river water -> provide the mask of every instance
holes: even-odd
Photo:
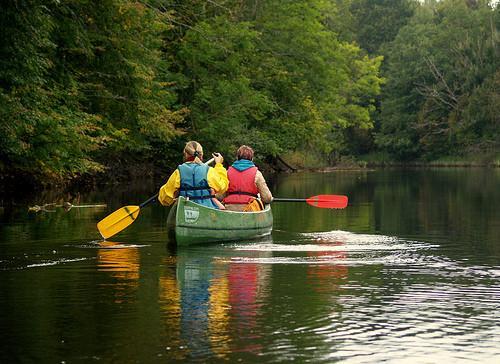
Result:
[[[120,206],[139,204],[155,192],[155,182],[110,187],[96,191],[60,194],[50,191],[0,209],[0,363],[93,363],[253,362],[373,363],[500,362],[500,169],[468,169],[341,171],[330,173],[301,173],[276,176],[269,180],[274,196],[302,198],[318,194],[347,194],[350,205],[344,210],[317,209],[304,203],[273,203],[274,223],[273,236],[260,241],[211,244],[177,249],[167,243],[166,220],[168,210],[157,205],[143,208],[137,221],[110,241],[102,242],[94,224]],[[28,205],[68,201],[74,205],[107,204],[107,207],[74,207],[66,212],[62,207],[29,213]]]

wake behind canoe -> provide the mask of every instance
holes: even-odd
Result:
[[[175,205],[171,209],[167,221],[167,225],[170,232],[175,238],[177,245],[186,245],[213,242],[242,240],[259,238],[270,234],[272,230],[273,220],[272,212],[270,206],[266,206],[265,210],[256,212],[239,212],[223,210],[218,210],[200,205],[188,200],[183,197],[179,197]]]

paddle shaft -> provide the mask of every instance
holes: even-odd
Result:
[[[307,202],[307,199],[303,198],[273,198],[272,202]]]
[[[156,194],[155,195],[151,197],[147,200],[139,205],[139,208],[143,208],[144,207],[152,202],[154,202],[157,198],[159,194],[158,193]]]

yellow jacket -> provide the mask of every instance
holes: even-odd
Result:
[[[226,170],[221,163],[217,163],[214,167],[210,167],[207,174],[207,181],[209,185],[214,191],[217,194],[221,194],[227,191],[229,183]],[[167,206],[171,205],[175,200],[178,191],[180,187],[180,174],[177,168],[171,175],[168,180],[160,189],[158,199],[162,205]]]

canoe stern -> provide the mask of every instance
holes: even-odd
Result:
[[[259,238],[270,234],[272,230],[273,218],[270,206],[267,206],[264,211],[254,212],[239,212],[223,210],[218,210],[206,207],[180,197],[175,205],[171,209],[167,222],[170,231],[174,232],[177,245],[186,245],[203,243],[207,242],[230,241]]]

